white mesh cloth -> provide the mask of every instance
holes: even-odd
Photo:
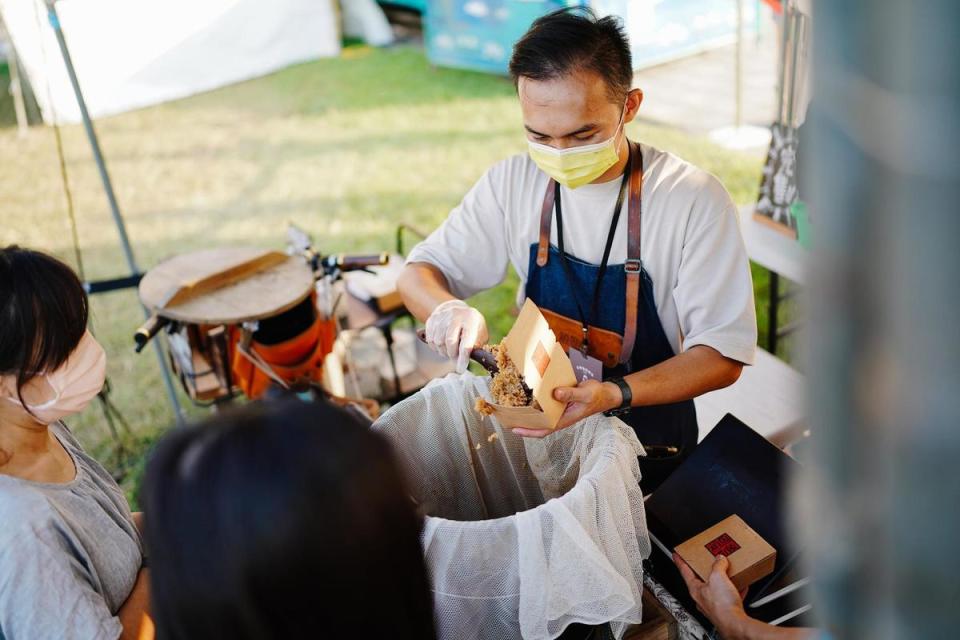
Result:
[[[650,552],[637,460],[643,450],[633,430],[618,419],[596,416],[542,439],[523,439],[504,429],[494,418],[482,416],[473,408],[478,395],[489,399],[489,379],[466,374],[438,380],[386,412],[373,427],[393,443],[415,498],[427,515],[422,542],[432,582],[438,632],[441,639],[553,639],[572,623],[600,624],[608,621],[615,636],[620,639],[627,625],[641,622],[642,561]]]

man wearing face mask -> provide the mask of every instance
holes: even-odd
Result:
[[[529,145],[528,153],[506,159],[489,169],[442,225],[411,252],[399,285],[407,307],[426,324],[427,342],[465,368],[470,349],[488,339],[484,317],[462,300],[501,282],[511,264],[521,280],[518,302],[528,297],[540,307],[561,343],[569,350],[581,380],[577,387],[556,389],[555,398],[570,403],[558,426],[563,428],[599,411],[618,415],[634,428],[648,455],[640,460],[644,489],[653,490],[696,445],[698,430],[693,397],[736,382],[743,365],[752,363],[757,337],[751,276],[733,202],[718,179],[669,153],[627,139],[625,127],[637,114],[644,94],[633,87],[629,45],[616,17],[598,19],[588,10],[561,10],[537,20],[515,46],[509,69],[516,85]],[[542,437],[549,432],[516,428],[519,436]]]

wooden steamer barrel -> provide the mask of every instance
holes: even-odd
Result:
[[[311,269],[302,258],[273,251],[247,247],[229,247],[203,250],[174,256],[162,262],[145,274],[139,286],[140,299],[157,317],[179,323],[179,328],[167,337],[171,360],[186,390],[194,401],[207,402],[232,396],[233,390],[231,364],[236,346],[232,339],[243,324],[276,318],[311,300],[315,279]]]

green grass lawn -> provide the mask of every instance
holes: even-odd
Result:
[[[397,223],[405,222],[429,231],[441,221],[487,167],[503,157],[526,149],[518,105],[510,81],[477,73],[431,68],[420,49],[401,47],[384,50],[348,45],[341,57],[294,66],[268,76],[176,102],[99,120],[96,124],[139,265],[145,270],[170,254],[218,245],[245,244],[281,249],[287,223],[292,220],[312,233],[319,248],[328,252],[390,249]],[[147,446],[171,423],[172,415],[160,383],[156,358],[150,351],[134,355],[131,335],[143,319],[134,290],[95,296],[92,303],[94,329],[108,353],[114,400],[132,427],[119,451],[110,437],[98,405],[93,405],[70,423],[85,445],[121,475],[132,498]],[[17,136],[12,107],[4,91],[0,103],[0,245],[15,243],[53,253],[75,265],[53,132],[50,127],[34,126],[24,139]],[[62,128],[86,277],[92,280],[125,275],[126,267],[82,126]],[[671,151],[719,176],[739,204],[755,198],[761,164],[759,157],[728,151],[679,131],[636,122],[628,127],[631,137]],[[510,327],[516,280],[512,274],[504,284],[475,298],[497,338]],[[766,274],[754,269],[761,337],[765,330]],[[0,87],[6,88],[5,69],[0,69]]]

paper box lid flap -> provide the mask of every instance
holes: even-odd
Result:
[[[514,325],[503,341],[509,355],[518,368],[551,425],[556,425],[565,408],[565,404],[554,399],[552,394],[554,389],[561,386],[574,386],[578,383],[571,363],[540,310],[531,300],[527,298]]]

